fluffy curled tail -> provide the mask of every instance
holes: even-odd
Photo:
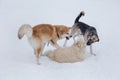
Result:
[[[31,26],[32,25],[26,24],[24,24],[19,28],[18,33],[18,38],[21,39],[22,39],[22,38],[25,34],[28,38],[32,36],[33,30]]]
[[[85,15],[85,13],[86,12],[82,11],[80,13],[76,18],[74,23],[80,22],[79,21],[80,17]]]

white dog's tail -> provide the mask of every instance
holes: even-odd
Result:
[[[20,39],[25,35],[29,38],[32,36],[33,30],[31,26],[32,25],[26,24],[24,24],[19,28],[18,33],[18,38]]]

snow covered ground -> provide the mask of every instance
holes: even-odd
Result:
[[[120,46],[119,48],[120,42],[120,30],[119,32],[120,26],[120,1],[118,0],[58,0],[60,1],[54,0],[0,0],[0,80],[120,80]],[[74,20],[81,10],[85,11],[86,15],[80,19],[80,20],[89,24],[90,25],[95,26],[98,32],[98,34],[100,38],[100,42],[93,45],[94,51],[94,53],[98,56],[91,56],[89,52],[89,48],[87,48],[87,50],[86,54],[87,58],[82,62],[72,63],[59,63],[49,60],[47,57],[43,56],[40,57],[40,61],[41,65],[36,65],[35,57],[32,49],[28,43],[27,38],[25,37],[21,40],[18,39],[17,36],[18,29],[22,24],[27,23],[34,25],[42,23],[59,24],[67,25],[68,26],[72,26]],[[51,46],[47,47],[46,46],[44,51],[46,51],[54,48]],[[64,41],[64,40],[57,42],[62,45]],[[70,39],[69,43],[73,43],[72,39],[71,41]]]

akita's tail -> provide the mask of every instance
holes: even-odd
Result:
[[[76,18],[74,23],[80,22],[79,21],[80,17],[85,15],[85,13],[86,12],[82,11],[80,13]]]
[[[28,38],[32,36],[33,30],[31,26],[32,25],[26,24],[24,24],[19,28],[18,33],[18,38],[21,39],[25,34]]]

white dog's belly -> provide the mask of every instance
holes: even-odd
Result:
[[[54,59],[55,61],[63,63],[61,62],[71,62],[69,63],[81,61],[83,58],[83,56],[81,55],[77,55],[79,54],[77,50],[69,49],[62,49],[64,50],[61,49],[56,51],[52,54],[55,54]]]

